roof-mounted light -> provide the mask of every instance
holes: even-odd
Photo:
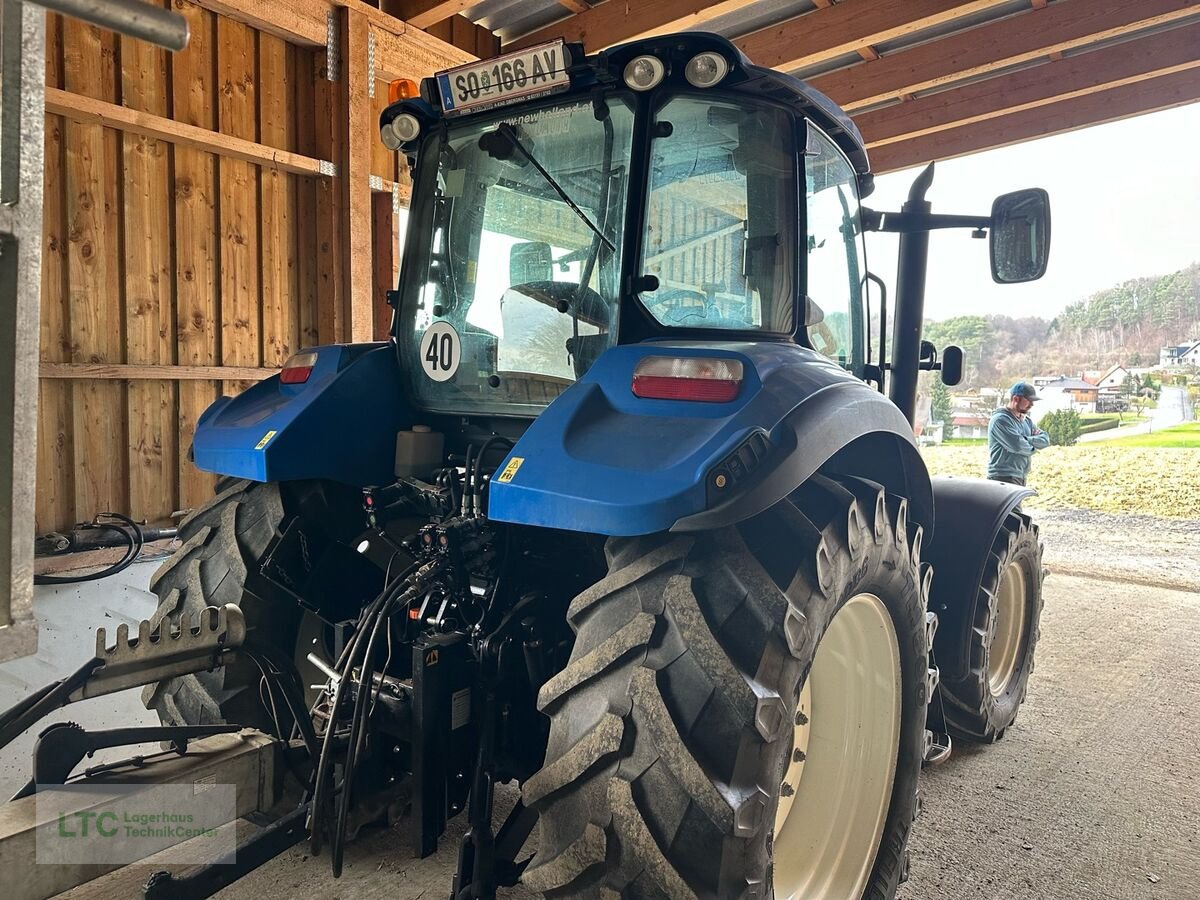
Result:
[[[709,50],[696,55],[686,65],[684,74],[687,81],[696,88],[709,88],[720,82],[729,73],[729,62],[720,54]]]
[[[636,91],[647,91],[652,89],[662,82],[666,72],[664,63],[656,57],[649,55],[642,55],[634,58],[625,66],[623,76],[628,87]]]
[[[398,150],[402,145],[416,138],[420,132],[420,122],[416,117],[408,113],[401,113],[381,127],[380,137],[382,141],[387,148],[392,151]]]
[[[409,78],[402,78],[390,81],[388,91],[389,104],[404,100],[416,98],[420,96],[420,89],[417,81]]]

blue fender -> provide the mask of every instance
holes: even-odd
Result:
[[[556,399],[530,426],[501,466],[489,489],[488,518],[513,523],[621,536],[717,528],[749,518],[791,493],[820,467],[851,445],[868,447],[866,474],[909,497],[913,520],[932,527],[932,505],[928,477],[917,453],[909,424],[897,408],[871,388],[816,352],[790,343],[654,342],[609,348],[581,379]],[[737,399],[721,403],[636,398],[630,387],[636,362],[649,355],[725,357],[742,361],[745,376]]]
[[[354,345],[331,345],[312,349],[318,357],[306,383],[283,384],[277,375],[260,382],[236,397],[222,397],[207,408],[198,421],[193,443],[194,462],[201,470],[264,482],[274,482],[298,479],[327,479],[357,486],[386,484],[393,481],[396,436],[404,416],[403,391],[395,348],[386,342]]]
[[[970,644],[968,636],[974,617],[974,609],[988,557],[994,542],[1007,517],[1024,498],[1035,494],[1031,489],[982,479],[939,476],[932,480],[938,526],[937,533],[924,543],[923,559],[934,567],[928,608],[938,613],[937,656],[943,678],[954,680],[965,676],[969,662],[965,656]]]

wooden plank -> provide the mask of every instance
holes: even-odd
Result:
[[[577,15],[569,16],[504,45],[506,50],[517,49],[560,38],[570,42],[582,42],[588,52],[595,52],[618,43],[635,38],[699,28],[708,22],[749,5],[754,0],[723,0],[717,3],[710,0],[656,0],[652,3],[613,2],[609,0]]]
[[[392,312],[386,301],[386,293],[397,285],[394,273],[399,251],[396,238],[396,227],[391,192],[373,194],[371,198],[372,214],[372,241],[373,281],[372,298],[373,320],[372,340],[387,340],[390,332]]]
[[[258,381],[279,373],[279,367],[208,366],[198,365],[60,363],[45,362],[39,365],[39,378],[47,380],[85,380],[172,381]]]
[[[342,340],[345,314],[342,241],[343,235],[340,225],[340,198],[343,191],[343,178],[334,178],[315,181],[313,240],[315,271],[315,320],[318,344],[327,344]],[[319,76],[314,82],[314,140],[317,151],[344,168],[344,143],[339,136],[342,129],[343,115],[340,111],[342,93],[338,86]],[[318,53],[317,58],[323,60],[324,54]]]
[[[218,364],[218,253],[216,161],[212,154],[179,144],[174,151],[175,294],[176,302],[176,358],[181,365],[212,366]],[[178,123],[209,131],[216,129],[216,107],[213,56],[215,16],[197,5],[181,0],[174,7],[190,21],[191,37],[187,50],[170,55],[173,113]],[[211,496],[216,477],[197,469],[187,458],[197,419],[217,397],[217,385],[211,382],[184,382],[178,385],[179,402],[178,477],[181,508],[199,506]]]
[[[1200,67],[1200,22],[1146,37],[1121,43],[1062,60],[922,97],[909,102],[865,113],[855,119],[869,148],[916,138],[931,133],[1122,86],[1142,80]]]
[[[220,265],[221,363],[230,365],[257,366],[260,362],[259,330],[260,269],[258,179],[257,168],[240,160],[218,159],[220,242]],[[218,124],[220,132],[249,140],[257,140],[255,61],[255,34],[249,27],[220,16],[217,21],[217,46]]]
[[[317,179],[297,178],[297,205],[298,213],[295,224],[295,237],[298,302],[298,321],[300,332],[297,346],[301,348],[315,346],[319,341],[317,312],[319,292],[319,280],[317,262]],[[317,108],[315,89],[317,78],[315,52],[302,48],[297,48],[295,94],[295,108],[297,112],[297,148],[304,150],[314,150],[317,144],[316,130]]]
[[[326,25],[324,16],[328,6],[321,2],[314,3],[298,2],[279,3],[274,0],[198,0],[198,4],[206,9],[276,37],[311,47],[324,47],[326,39]]]
[[[380,76],[386,78],[423,77],[443,68],[470,61],[473,55],[456,49],[390,15],[359,0],[290,0],[286,4],[268,0],[198,0],[203,7],[259,30],[308,48],[325,48],[327,34],[327,12],[336,7],[352,9],[363,14],[377,33],[376,66]]]
[[[1196,0],[1140,0],[1136,4],[1121,0],[1061,0],[1042,9],[1025,11],[948,37],[810,79],[810,83],[850,111],[906,94],[973,78],[1039,58],[1056,51],[1066,51],[1147,28],[1166,25],[1200,15]]]
[[[873,0],[869,3],[843,3],[821,8],[738,38],[734,42],[756,64],[785,71],[811,66],[846,55],[873,44],[898,39],[1000,5],[1007,0]]]
[[[338,124],[340,141],[344,144],[338,157],[345,162],[339,168],[339,179],[342,183],[340,202],[340,220],[343,236],[345,291],[344,295],[346,324],[340,339],[355,342],[368,342],[373,338],[372,302],[370,147],[362,137],[377,141],[376,130],[372,118],[368,85],[374,74],[367,68],[369,26],[366,18],[356,10],[342,9],[339,29],[343,75],[338,87],[343,94],[339,106],[344,115]]]
[[[261,359],[265,366],[281,365],[296,349],[293,336],[292,317],[294,274],[293,242],[294,194],[289,175],[263,168],[260,176],[261,198],[262,276],[261,295]],[[278,38],[264,34],[259,36],[259,123],[261,139],[272,146],[287,146],[294,141],[296,112],[289,107],[294,88],[289,79],[286,44]]]
[[[41,281],[40,360],[66,363],[71,357],[69,294],[63,131],[65,122],[59,116],[46,116],[44,135],[43,235]],[[70,384],[39,384],[35,526],[38,533],[67,527],[71,524],[70,513],[74,506],[72,391]],[[46,38],[47,85],[55,86],[63,84],[62,16],[48,13]]]
[[[121,229],[118,215],[120,178],[118,134],[99,126],[65,122],[63,136],[66,152],[66,199],[70,325],[74,362],[122,363]],[[73,384],[72,421],[74,464],[74,501],[65,512],[70,519],[79,521],[102,511],[126,509],[128,501],[126,455],[113,447],[113,435],[125,435],[125,403],[121,385],[95,382]],[[111,102],[116,99],[116,37],[110,33],[69,18],[63,24],[64,87],[74,93]]]
[[[166,141],[183,146],[211,151],[225,157],[262,165],[283,171],[315,176],[322,170],[320,160],[271,146],[175,121],[168,118],[85,97],[48,87],[46,91],[46,110],[77,122],[102,125],[125,132]]]
[[[394,14],[417,28],[423,29],[463,12],[474,4],[476,0],[401,0],[394,7]]]
[[[375,96],[370,99],[370,121],[372,130],[368,137],[368,145],[370,153],[370,174],[386,180],[395,180],[395,175],[397,153],[389,150],[378,137],[378,123],[381,114],[388,104],[387,85],[384,81],[375,81]]]
[[[1200,101],[1200,79],[1192,69],[1126,85],[1104,92],[1090,94],[1048,106],[1029,109],[966,126],[939,132],[913,140],[883,146],[871,154],[874,172],[881,173],[1003,146]]]
[[[124,240],[125,360],[133,364],[169,364],[173,362],[175,317],[172,284],[173,275],[170,206],[164,199],[169,195],[169,144],[143,135],[126,132],[122,136]],[[177,405],[175,386],[167,383],[141,383],[128,386],[129,503],[125,511],[135,519],[152,521],[167,517],[177,506]],[[168,112],[166,52],[144,41],[120,38],[121,101],[131,109],[163,117]]]
[[[454,47],[450,44],[420,30],[410,29],[401,34],[397,34],[389,28],[381,26],[371,16],[367,16],[372,31],[376,36],[376,73],[378,77],[390,80],[398,78],[411,78],[419,80],[436,72],[472,61],[476,58],[474,54]],[[366,7],[371,12],[382,16],[378,11]]]

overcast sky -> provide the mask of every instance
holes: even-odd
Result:
[[[1166,274],[1200,260],[1200,103],[938,163],[929,198],[936,213],[988,214],[994,195],[1028,187],[1043,187],[1051,194],[1052,242],[1048,272],[1041,280],[1023,285],[995,285],[990,278],[986,240],[974,240],[967,229],[933,233],[926,301],[926,316],[935,320],[963,314],[1039,315],[1050,319],[1068,304],[1129,278]],[[918,169],[880,175],[875,191],[864,203],[877,210],[899,210]],[[867,237],[869,266],[893,288],[897,237],[872,233]]]

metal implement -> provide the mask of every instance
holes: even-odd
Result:
[[[143,900],[201,900],[210,896],[306,838],[308,833],[304,825],[311,807],[305,803],[268,826],[237,847],[233,853],[180,877],[175,877],[170,871],[160,871],[153,874],[144,886]]]
[[[282,743],[258,731],[246,728],[237,733],[215,735],[192,743],[186,756],[171,754],[141,767],[114,772],[98,772],[86,780],[89,790],[80,797],[79,811],[91,810],[98,803],[128,793],[129,785],[173,784],[188,783],[203,786],[217,783],[234,785],[236,801],[234,813],[238,818],[271,812],[279,802]],[[19,882],[11,894],[24,900],[52,897],[121,867],[120,863],[99,862],[82,865],[34,865],[36,829],[45,822],[38,815],[38,799],[35,794],[0,805],[0,871],[20,874]]]
[[[165,727],[137,727],[90,732],[71,722],[54,723],[41,732],[34,747],[33,775],[30,781],[13,796],[14,800],[34,794],[40,785],[64,784],[78,764],[97,750],[157,741],[170,742],[175,753],[185,754],[190,740],[239,731],[241,726],[227,724]],[[137,766],[142,764],[139,756],[131,764]],[[116,766],[111,765],[104,768],[110,770]]]
[[[128,36],[144,40],[169,50],[182,51],[188,44],[190,33],[188,22],[183,15],[137,0],[32,0],[39,6],[81,19]]]

